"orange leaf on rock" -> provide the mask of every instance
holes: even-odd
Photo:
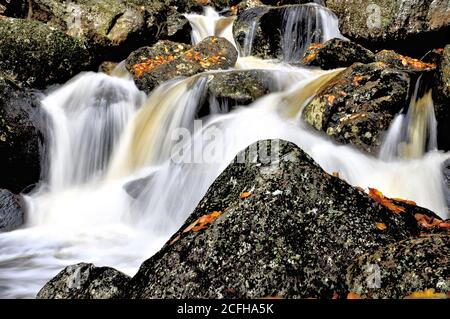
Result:
[[[387,229],[387,226],[383,223],[376,223],[377,230],[378,229],[382,231],[383,231]]]
[[[380,204],[384,206],[393,212],[398,214],[403,212],[406,210],[402,207],[394,204],[391,199],[388,198],[384,196],[381,192],[376,189],[372,188],[369,188],[369,196],[374,200]]]
[[[251,196],[251,193],[249,192],[244,192],[240,194],[240,199],[244,200],[245,199]]]
[[[328,95],[327,98],[327,100],[330,105],[333,104],[334,100],[335,100],[335,96],[333,95]]]
[[[356,86],[359,86],[360,85],[360,81],[364,78],[362,77],[364,76],[358,75],[356,76],[355,76],[353,80],[353,84]]]
[[[364,299],[361,296],[353,292],[349,292],[347,296],[347,299]]]
[[[206,229],[208,224],[212,224],[218,217],[222,215],[222,212],[216,211],[215,211],[210,214],[204,215],[199,218],[187,227],[183,232],[184,233],[191,231],[196,232],[200,231],[201,230]]]
[[[424,228],[435,228],[450,229],[450,223],[441,220],[433,217],[418,213],[417,212],[414,216],[420,226]]]
[[[404,298],[407,299],[445,299],[449,297],[444,293],[436,293],[434,289],[426,289],[428,290],[414,292],[410,295]]]

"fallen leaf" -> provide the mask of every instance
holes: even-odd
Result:
[[[240,194],[240,199],[243,200],[251,196],[251,193],[249,192],[244,192]]]
[[[414,292],[410,295],[404,298],[407,299],[445,299],[449,297],[444,293],[436,293],[434,289],[426,289],[428,290]]]
[[[170,245],[172,245],[176,242],[181,238],[181,235],[180,234],[176,236],[170,243]]]
[[[394,204],[391,199],[388,198],[384,196],[381,192],[376,189],[372,188],[369,188],[369,196],[374,200],[380,204],[384,206],[393,212],[397,214],[404,212],[406,210],[402,207]]]
[[[333,172],[332,176],[338,178],[339,178],[339,172]]]
[[[223,212],[215,211],[210,214],[204,215],[196,220],[185,229],[184,228],[183,233],[189,232],[190,231],[197,232],[201,230],[206,229],[208,224],[212,224],[213,223],[215,219],[216,219],[223,214],[221,213]]]
[[[364,299],[361,296],[355,293],[351,292],[349,292],[347,296],[347,299]]]
[[[334,291],[332,298],[333,299],[339,299],[339,295],[335,292]]]
[[[417,212],[414,216],[420,226],[424,228],[435,228],[450,229],[450,223],[441,220],[433,217],[418,213]]]
[[[387,229],[387,226],[383,223],[376,223],[377,230],[378,229],[382,231],[383,231]]]
[[[327,98],[327,100],[330,105],[333,104],[334,100],[335,100],[335,96],[333,95],[328,95]]]
[[[356,86],[359,86],[360,85],[360,81],[363,80],[363,76],[359,75],[358,75],[356,76],[355,76],[353,80],[353,84]]]

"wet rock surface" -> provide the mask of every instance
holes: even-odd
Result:
[[[81,263],[75,265],[69,266],[63,270],[40,290],[37,296],[38,299],[111,299],[118,298],[121,294],[130,277],[112,268],[106,267],[95,267],[93,264]]]
[[[450,72],[450,45],[448,45],[442,50],[438,50],[437,66],[437,70],[435,74],[435,84],[433,92],[433,96],[435,107],[435,113],[438,124],[438,145],[441,150],[450,151]]]
[[[235,65],[237,58],[237,51],[230,42],[223,38],[215,37],[208,37],[195,46],[188,45],[167,41],[161,41],[151,47],[144,47],[137,50],[130,55],[126,61],[126,67],[133,76],[135,82],[138,88],[148,93],[158,85],[165,81],[181,76],[191,76],[206,71],[212,70],[227,69]]]
[[[327,174],[308,156],[295,145],[284,141],[275,140],[255,144],[241,153],[237,158],[251,157],[255,162],[242,164],[235,160],[215,181],[195,210],[182,227],[157,254],[145,262],[127,287],[124,297],[141,298],[256,298],[267,296],[331,298],[334,293],[345,295],[347,288],[345,282],[346,269],[358,256],[410,237],[419,231],[414,218],[409,214],[396,214],[375,202],[364,193],[350,186],[340,179]],[[279,161],[268,162],[265,150],[275,147],[279,146]],[[199,218],[209,214],[217,217],[211,223],[196,230],[194,226],[199,225]],[[380,223],[387,227],[382,230],[376,226]],[[263,152],[256,154],[250,150]]]
[[[375,61],[375,57],[373,53],[358,44],[340,39],[332,39],[323,44],[313,44],[307,49],[302,60],[302,64],[306,66],[315,66],[326,70],[344,67],[348,67],[357,62],[364,63],[370,63]]]
[[[396,299],[408,297],[415,293],[433,289],[435,293],[443,293],[442,299],[450,292],[450,234],[436,234],[410,239],[386,246],[375,252],[360,257],[357,262],[348,269],[347,279],[350,290],[364,298],[391,298]]]
[[[37,97],[30,93],[26,93],[20,88],[16,82],[0,73],[0,174],[2,178],[0,180],[0,188],[5,188],[17,193],[22,191],[31,185],[36,184],[39,180],[41,168],[41,147],[43,143],[43,134],[44,128],[42,127],[41,114]]]
[[[325,35],[321,31],[318,20],[316,18],[321,10],[326,14],[333,15],[333,13],[326,8],[313,4],[301,4],[299,5],[288,5],[275,7],[269,6],[260,6],[244,10],[238,14],[233,26],[233,31],[234,37],[244,55],[251,55],[266,59],[278,59],[285,60],[290,62],[299,63],[302,57],[304,52],[311,43],[322,43]],[[295,27],[302,30],[302,39],[296,39],[298,30]],[[294,37],[287,39],[284,38],[284,34],[292,33]],[[287,22],[290,18],[291,22],[289,31],[286,31]],[[318,27],[315,30],[304,27],[308,25]]]
[[[61,83],[66,81],[76,74],[91,67],[91,57],[85,45],[80,41],[68,36],[62,32],[56,29],[39,22],[10,18],[4,18],[0,17],[0,69],[7,73],[12,77],[26,85],[37,88],[44,88],[50,84]]]
[[[366,47],[374,50],[391,48],[404,54],[419,57],[426,53],[430,49],[442,47],[445,43],[450,43],[450,3],[445,0],[415,0],[407,1],[395,0],[389,1],[379,0],[346,1],[334,0],[327,0],[326,4],[339,18],[341,31],[345,36]]]
[[[396,114],[404,107],[409,104],[409,90],[411,79],[408,73],[392,68],[381,62],[368,64],[356,63],[342,72],[324,86],[306,106],[302,116],[305,121],[317,130],[324,132],[340,143],[353,145],[362,150],[369,152],[375,152],[381,143],[382,133],[386,131]]]
[[[24,213],[21,201],[19,196],[14,194],[9,191],[4,189],[0,189],[0,232],[10,231],[19,228],[24,222]]]

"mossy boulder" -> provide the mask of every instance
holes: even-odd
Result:
[[[22,201],[19,195],[16,195],[5,189],[0,189],[0,232],[10,231],[16,229],[21,226],[24,222],[24,211]]]
[[[404,107],[409,104],[410,87],[412,81],[409,73],[388,67],[383,61],[367,64],[356,63],[339,74],[324,86],[306,106],[302,116],[304,121],[316,129],[325,133],[337,141],[344,144],[351,144],[362,150],[374,153],[381,144],[383,134],[389,127],[396,114]]]
[[[306,297],[330,298],[336,293],[345,297],[348,290],[345,283],[346,269],[357,257],[419,234],[417,224],[410,212],[396,214],[374,201],[362,191],[352,187],[338,178],[327,174],[307,155],[294,144],[278,140],[258,142],[240,153],[212,185],[193,213],[160,251],[143,264],[127,286],[124,298],[257,298],[269,296],[279,296],[287,298]],[[199,219],[206,215],[211,221],[202,227]],[[387,227],[379,229],[379,223]]]
[[[234,66],[237,59],[237,52],[233,45],[224,38],[214,37],[208,37],[195,46],[167,41],[160,41],[151,47],[143,47],[133,52],[126,60],[126,67],[133,76],[135,82],[138,88],[149,93],[158,85],[165,81],[182,76],[191,76],[206,71],[213,70],[226,69]]]
[[[419,57],[426,53],[430,49],[442,47],[445,43],[450,43],[450,3],[446,0],[412,0],[408,1],[398,0],[369,0],[351,1],[327,0],[326,4],[339,18],[341,31],[345,36],[366,47],[376,51],[389,48],[396,50],[403,54]]]
[[[112,268],[106,267],[97,267],[92,264],[80,263],[75,265],[69,266],[64,269],[41,289],[37,295],[37,299],[111,299],[118,298],[122,293],[125,286],[128,282],[130,277]]]
[[[44,88],[50,84],[61,83],[65,82],[76,74],[91,67],[91,57],[84,43],[67,35],[59,30],[39,22],[12,18],[0,18],[0,69],[7,73],[18,81],[26,85],[37,88]]]
[[[377,252],[362,255],[348,270],[347,278],[349,289],[363,298],[388,299],[397,299],[413,297],[414,293],[431,291],[435,293],[434,297],[446,298],[450,291],[450,234],[435,234],[406,240],[380,248]],[[432,293],[427,297],[433,297]]]
[[[41,151],[43,143],[43,132],[42,117],[39,104],[36,97],[31,93],[26,93],[12,80],[0,74],[0,155],[0,188],[5,188],[17,193],[39,182],[41,167]]]
[[[313,44],[306,50],[301,63],[306,66],[315,66],[325,70],[343,67],[348,67],[357,62],[366,63],[370,63],[375,61],[375,55],[369,50],[353,42],[336,38],[328,41],[323,44]]]

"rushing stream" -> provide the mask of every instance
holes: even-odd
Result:
[[[377,188],[387,195],[413,200],[445,217],[448,213],[442,186],[441,164],[449,155],[435,151],[436,126],[430,93],[422,98],[414,96],[406,114],[398,115],[387,135],[379,157],[366,155],[348,146],[337,146],[326,137],[306,127],[300,120],[302,108],[318,89],[341,70],[322,71],[296,67],[278,61],[265,61],[245,56],[252,44],[248,42],[236,65],[236,69],[264,69],[274,82],[277,90],[248,106],[225,113],[221,104],[211,108],[210,115],[201,122],[196,121],[196,111],[205,94],[206,74],[166,82],[157,88],[147,97],[139,91],[121,66],[112,76],[92,72],[80,74],[68,83],[48,93],[42,103],[51,120],[52,138],[47,156],[48,171],[39,188],[26,198],[28,208],[26,225],[22,229],[0,234],[0,298],[33,298],[42,286],[65,266],[83,261],[116,268],[132,276],[143,261],[153,255],[180,226],[193,210],[212,183],[239,151],[255,141],[271,138],[282,138],[296,143],[329,173],[338,172],[341,178],[356,186]],[[214,10],[208,8],[204,15],[187,15],[193,27],[193,43],[211,35],[223,36],[232,41],[232,18],[219,16]],[[284,60],[298,59],[300,47],[317,40],[302,38],[295,19],[309,19],[310,14],[298,11],[295,16],[286,16],[287,31]],[[324,11],[314,12],[314,23],[305,23],[309,28],[319,27],[326,31],[322,41],[336,36],[336,21]],[[178,143],[180,132],[191,133],[188,143]],[[138,190],[130,192],[130,184]]]

